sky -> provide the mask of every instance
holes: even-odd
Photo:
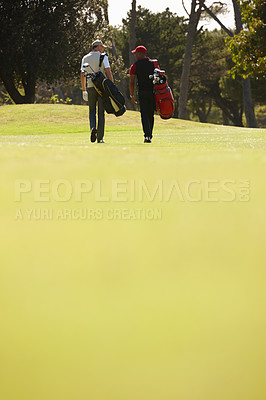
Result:
[[[140,5],[145,8],[147,8],[153,12],[159,12],[163,11],[168,7],[171,11],[176,13],[180,16],[185,16],[186,14],[183,8],[182,4],[182,0],[137,0],[137,6]],[[109,18],[111,25],[121,25],[122,19],[126,17],[127,13],[131,7],[131,0],[109,0]],[[234,28],[234,19],[232,7],[231,0],[223,0],[223,2],[228,4],[229,13],[222,16],[223,22],[228,28]],[[219,30],[219,25],[214,21],[213,21],[206,26],[206,22],[202,23],[209,29],[213,29],[218,28]],[[190,10],[191,0],[184,0],[185,5],[189,12]],[[208,5],[212,3],[212,1],[207,1],[206,4]]]

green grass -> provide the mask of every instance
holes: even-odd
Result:
[[[1,315],[0,370],[1,375],[0,398],[6,400],[261,400],[266,397],[265,369],[266,349],[265,287],[266,169],[266,131],[217,126],[177,120],[163,121],[156,117],[153,145],[143,145],[139,113],[129,112],[119,118],[108,116],[104,146],[89,142],[87,107],[55,105],[27,105],[0,107],[0,166],[1,215],[0,292]],[[157,186],[163,190],[150,199],[142,185],[151,193]],[[18,184],[29,186],[19,199]],[[90,192],[81,194],[80,189],[86,185]],[[146,218],[127,219],[138,213]],[[87,219],[80,218],[87,209]]]

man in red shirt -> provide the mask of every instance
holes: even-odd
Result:
[[[155,103],[153,82],[149,75],[153,75],[155,68],[159,68],[157,60],[150,60],[147,56],[147,49],[143,46],[139,46],[131,52],[135,54],[136,59],[135,63],[131,65],[130,72],[130,90],[131,100],[133,104],[137,104],[134,97],[135,81],[137,76],[137,81],[139,102],[141,115],[141,119],[143,128],[144,136],[144,143],[151,143],[152,136],[154,124],[154,119]]]

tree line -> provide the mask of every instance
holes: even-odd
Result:
[[[252,127],[265,125],[266,95],[266,48],[265,44],[266,30],[266,0],[233,0],[236,25],[234,30],[230,31],[223,23],[224,4],[216,1],[211,7],[207,7],[204,0],[192,0],[186,17],[181,17],[167,9],[159,13],[153,13],[134,0],[128,13],[120,27],[111,27],[109,23],[107,0],[23,0],[0,0],[0,80],[2,84],[2,102],[13,102],[17,104],[50,101],[81,103],[79,84],[80,61],[83,55],[90,50],[90,44],[94,38],[101,37],[109,44],[108,52],[111,59],[116,81],[126,96],[128,107],[132,108],[129,98],[127,78],[129,66],[133,61],[130,51],[137,44],[143,44],[148,48],[150,58],[158,58],[161,68],[166,70],[169,83],[173,90],[177,102],[175,117],[240,126],[246,125]],[[217,23],[217,29],[213,31],[204,30],[201,20],[212,17]]]

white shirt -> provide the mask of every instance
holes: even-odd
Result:
[[[99,68],[100,58],[101,53],[98,51],[92,51],[83,57],[81,64],[81,71],[82,73],[87,72],[83,69],[83,65],[86,63],[88,63],[92,68],[94,72],[101,70],[101,72],[104,72],[104,69],[109,68],[110,68],[109,60],[107,55],[103,58],[103,62],[101,68]],[[87,81],[87,87],[93,87],[93,83],[92,85],[91,79],[88,78]]]

